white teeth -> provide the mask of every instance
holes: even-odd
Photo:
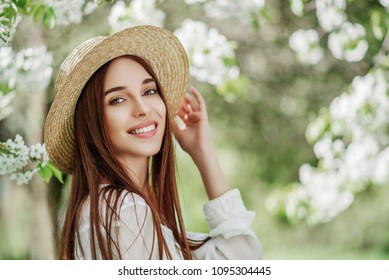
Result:
[[[155,129],[157,127],[155,126],[157,125],[154,124],[141,128],[131,131],[130,130],[130,134],[139,134],[148,132]]]

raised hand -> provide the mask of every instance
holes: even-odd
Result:
[[[208,120],[208,117],[204,100],[200,93],[192,86],[191,91],[194,97],[188,94],[187,93],[182,104],[178,111],[178,115],[184,124],[184,128],[179,128],[176,122],[173,123],[173,132],[181,147],[195,159],[202,153],[207,153],[212,149],[211,136]]]
[[[181,147],[191,156],[199,170],[209,199],[213,199],[228,191],[229,187],[226,179],[222,171],[215,152],[212,145],[211,136],[205,103],[201,95],[193,86],[191,89],[194,98],[188,94],[185,97],[183,103],[178,111],[178,115],[184,123],[184,128],[180,128],[177,123],[173,120],[172,129],[174,134]]]

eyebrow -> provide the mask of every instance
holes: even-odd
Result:
[[[126,88],[125,86],[117,86],[119,87],[114,87],[105,91],[104,94],[105,96],[109,94],[110,93],[117,91],[120,91]],[[152,78],[148,78],[142,81],[142,85],[144,85],[152,82],[156,83],[156,81]]]

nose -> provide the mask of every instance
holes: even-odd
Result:
[[[138,118],[136,117],[146,116],[150,110],[150,108],[148,104],[140,97],[135,100],[133,100],[132,113],[133,117]]]

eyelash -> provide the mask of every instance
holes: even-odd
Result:
[[[109,101],[110,106],[111,105],[116,105],[122,103],[125,99],[121,97],[116,97],[112,99]],[[118,101],[121,100],[123,101]]]
[[[152,95],[157,94],[159,93],[157,89],[153,88],[152,88],[145,90],[144,95]],[[151,92],[153,93],[150,93]]]
[[[116,97],[112,99],[109,102],[110,105],[114,105],[114,106],[119,104],[125,101],[125,98],[121,97]],[[156,94],[159,94],[158,90],[154,88],[149,89],[145,90],[143,95],[148,96]]]

